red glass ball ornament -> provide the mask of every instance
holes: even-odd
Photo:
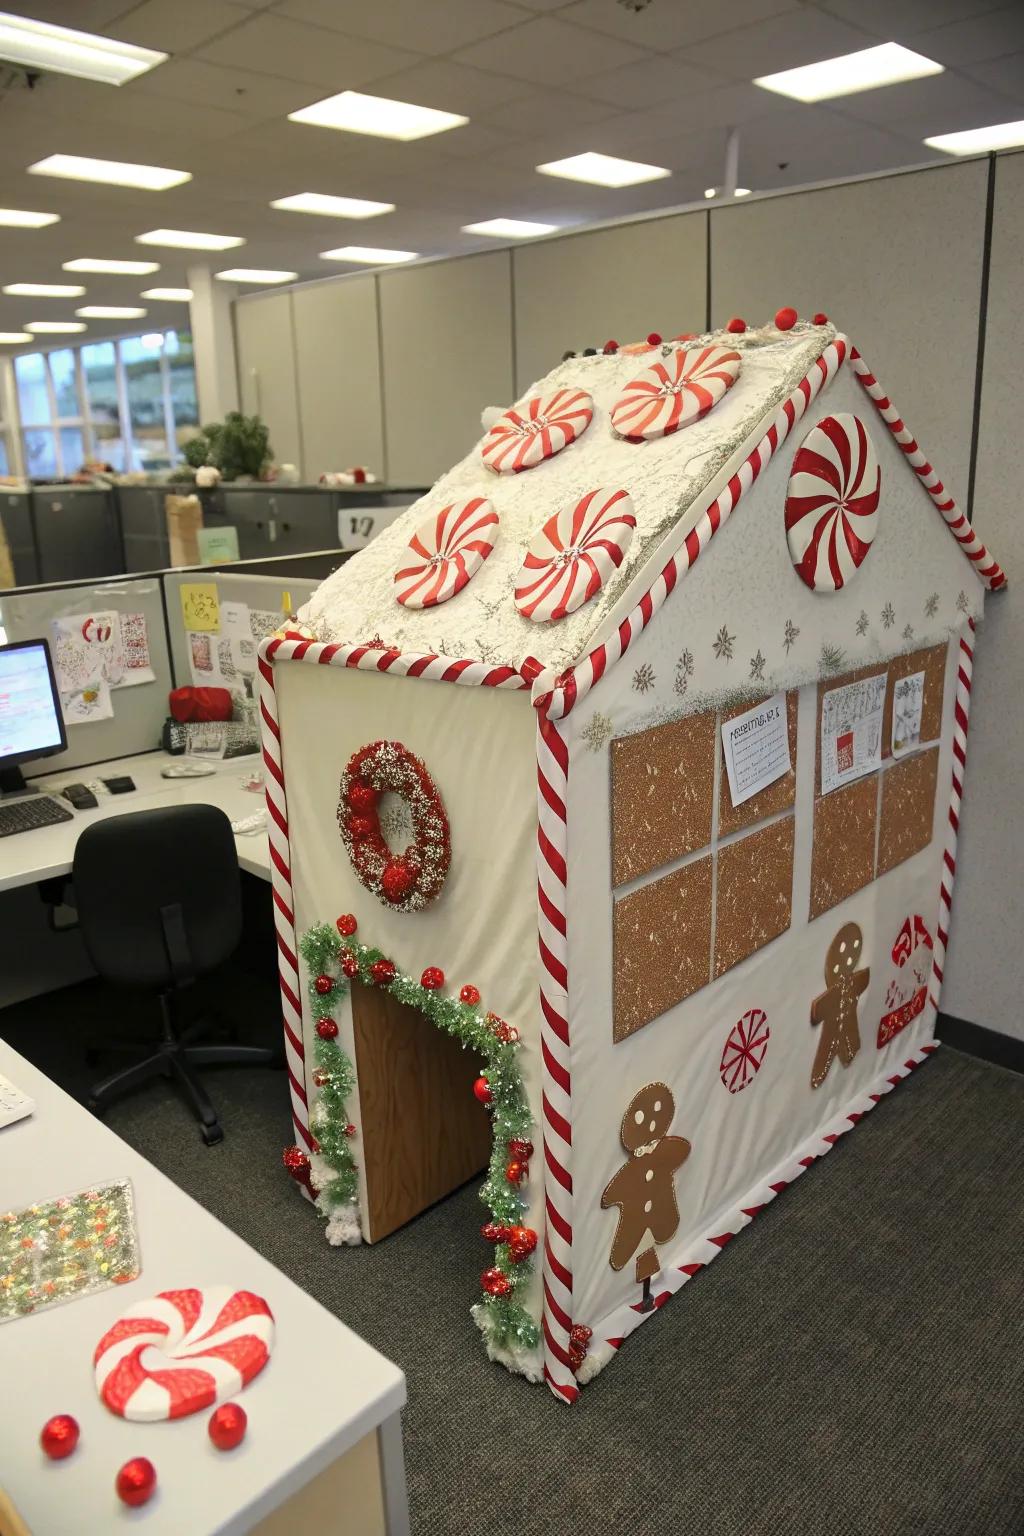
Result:
[[[486,1107],[491,1104],[493,1096],[488,1080],[485,1076],[480,1076],[475,1081],[473,1085],[473,1091],[475,1096],[480,1103]]]
[[[316,1069],[312,1075],[312,1079],[315,1086],[322,1087],[326,1085],[330,1079],[330,1073],[321,1069]]]
[[[778,329],[786,331],[792,328],[796,324],[798,317],[797,311],[791,307],[787,306],[781,308],[776,312],[775,319],[775,324]]]
[[[416,872],[404,857],[388,862],[381,877],[382,893],[388,901],[395,903],[402,901],[414,887],[416,880]]]
[[[421,976],[421,986],[428,990],[436,990],[444,986],[444,973],[439,967],[431,966],[425,969]]]
[[[507,1242],[509,1230],[505,1225],[491,1221],[485,1224],[481,1229],[481,1233],[485,1240],[495,1243]]]
[[[661,344],[662,338],[660,334],[655,332],[650,332],[646,339],[649,346],[656,346]]]
[[[356,843],[363,842],[370,838],[374,830],[373,820],[365,816],[357,815],[349,818],[348,827],[352,840]]]
[[[318,1020],[316,1027],[317,1035],[324,1040],[332,1040],[336,1038],[338,1034],[338,1025],[333,1019],[325,1017]]]
[[[510,1257],[513,1263],[520,1263],[536,1249],[538,1239],[536,1231],[527,1227],[516,1226],[511,1228],[507,1239]]]
[[[533,1155],[534,1149],[532,1142],[524,1138],[511,1138],[507,1144],[510,1155],[515,1159],[522,1162],[528,1162]]]
[[[495,1266],[484,1271],[481,1276],[481,1285],[483,1290],[491,1296],[500,1297],[507,1296],[512,1289],[512,1282],[500,1269]]]
[[[569,1338],[571,1343],[579,1347],[584,1348],[589,1342],[592,1336],[592,1330],[585,1325],[578,1324],[574,1324],[570,1330]]]
[[[324,996],[331,992],[334,985],[333,979],[328,974],[320,974],[315,979],[314,984],[315,990],[319,995]]]
[[[310,1172],[310,1161],[308,1155],[295,1144],[284,1149],[282,1156],[282,1161],[289,1174],[297,1183],[307,1183]]]
[[[371,966],[371,978],[378,985],[386,985],[393,981],[396,973],[396,969],[393,963],[388,959],[380,959]]]
[[[350,788],[348,794],[348,801],[353,810],[362,813],[366,813],[374,809],[377,801],[377,792],[370,786],[356,781]],[[353,918],[353,927],[351,931],[355,931],[355,921]]]
[[[68,1414],[59,1414],[50,1418],[44,1425],[40,1435],[40,1444],[47,1457],[54,1460],[60,1460],[69,1456],[76,1448],[80,1435],[80,1428],[75,1418]]]
[[[812,320],[815,325],[824,325],[828,323],[828,316],[822,312],[817,312],[813,315]]]
[[[604,344],[603,351],[606,355],[614,355],[619,349],[619,345],[617,341],[613,340],[609,340]]]
[[[517,1185],[521,1182],[526,1175],[527,1170],[524,1164],[516,1160],[511,1160],[506,1167],[506,1178],[509,1183]]]
[[[477,1006],[482,998],[478,988],[471,984],[465,984],[460,991],[460,1001],[471,1006]]]
[[[741,317],[731,317],[727,324],[726,329],[729,333],[736,334],[741,334],[745,332],[746,328],[746,323]]]
[[[132,1507],[137,1507],[146,1504],[156,1490],[157,1478],[156,1469],[147,1457],[135,1457],[125,1463],[117,1474],[115,1485],[117,1494],[123,1503]]]
[[[343,914],[336,919],[336,926],[340,934],[344,937],[350,937],[355,934],[357,927],[357,920],[353,914]]]
[[[349,1122],[344,1129],[344,1134],[350,1138],[356,1136],[356,1126]]]
[[[353,979],[358,976],[359,970],[359,964],[356,956],[350,952],[346,952],[342,955],[340,963],[342,971],[346,978]]]
[[[213,1412],[208,1422],[208,1435],[217,1449],[224,1451],[233,1449],[240,1444],[245,1435],[247,1426],[247,1414],[239,1404],[230,1402],[219,1405]]]

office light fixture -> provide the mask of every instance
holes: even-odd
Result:
[[[146,308],[127,306],[110,306],[97,305],[78,308],[75,312],[77,316],[86,319],[132,319],[144,317],[147,313]]]
[[[754,79],[753,84],[768,90],[805,103],[827,100],[941,73],[945,70],[943,65],[893,42],[888,42],[874,47]]]
[[[270,207],[278,210],[315,215],[355,219],[366,219],[394,211],[395,205],[390,203],[310,192],[304,192],[272,201]]]
[[[78,258],[62,263],[63,270],[68,271],[122,275],[147,275],[159,270],[159,264],[154,262],[95,258]]]
[[[25,343],[32,340],[31,335],[27,332],[0,332],[0,345],[16,345]]]
[[[135,237],[135,243],[163,247],[211,251],[222,251],[246,244],[245,237],[169,229],[156,229]]]
[[[1015,148],[1024,145],[1024,121],[1016,121],[982,128],[966,130],[929,137],[923,140],[925,145],[947,153],[960,156]]]
[[[0,12],[0,59],[34,70],[58,73],[116,86],[135,78],[167,60],[169,54],[14,14]]]
[[[292,271],[269,269],[250,269],[237,268],[223,270],[214,274],[218,280],[240,283],[264,284],[269,285],[291,282],[297,279],[299,273]]]
[[[72,298],[83,296],[86,292],[86,287],[79,285],[35,283],[14,283],[3,286],[2,292],[11,296]]]
[[[314,103],[288,115],[290,121],[350,132],[404,141],[410,141],[462,126],[469,121],[467,117],[409,103],[347,90]]]
[[[36,321],[26,324],[25,330],[34,334],[63,334],[78,333],[86,331],[87,327],[83,322],[61,321]]]
[[[354,245],[337,248],[319,253],[322,260],[374,265],[387,265],[403,263],[417,258],[418,252],[381,248],[363,247]]]
[[[559,226],[545,223],[521,220],[513,218],[497,217],[461,227],[464,232],[499,238],[523,239],[553,233]]]
[[[169,302],[190,302],[193,296],[191,288],[154,287],[141,292],[140,297],[156,301]]]
[[[704,195],[705,199],[713,199],[726,196],[724,189],[719,189],[715,187],[710,187],[704,189]],[[736,187],[732,194],[734,197],[741,198],[751,195],[751,189],[743,187]]]
[[[586,152],[574,156],[536,166],[536,170],[542,174],[613,188],[620,188],[671,176],[671,171],[666,168],[594,152]]]
[[[161,191],[191,181],[193,175],[189,172],[154,166],[59,153],[50,155],[28,167],[28,173],[145,190]]]
[[[60,216],[56,214],[46,213],[15,209],[0,209],[0,226],[16,228],[40,228],[48,226],[60,221]]]

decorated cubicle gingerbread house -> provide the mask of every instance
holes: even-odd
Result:
[[[433,490],[318,590],[292,633],[264,644],[261,672],[285,1026],[297,1143],[285,1159],[325,1212],[332,1241],[376,1240],[488,1163],[477,1319],[491,1355],[571,1400],[637,1326],[930,1051],[948,928],[975,625],[985,592],[1005,580],[852,345],[821,316],[811,325],[782,310],[773,325],[625,346],[565,360],[502,415]]]

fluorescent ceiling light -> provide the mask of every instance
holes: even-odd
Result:
[[[559,226],[544,223],[508,218],[499,217],[470,224],[462,227],[463,232],[473,233],[500,238],[528,238],[554,232]]]
[[[80,317],[98,319],[131,319],[144,317],[147,313],[146,309],[141,307],[96,305],[78,308],[75,312]]]
[[[272,201],[269,205],[275,209],[316,215],[356,219],[368,218],[394,211],[395,205],[391,203],[309,192],[305,192]]]
[[[142,291],[140,296],[145,299],[167,302],[190,302],[193,296],[192,290],[188,288],[157,287]]]
[[[167,60],[169,54],[12,14],[0,12],[0,59],[33,69],[64,74],[116,86],[131,80]]]
[[[103,273],[119,275],[147,275],[159,270],[159,264],[154,262],[92,258],[78,258],[62,263],[63,270],[93,273]]]
[[[608,187],[618,188],[668,177],[671,173],[670,169],[593,152],[587,152],[560,160],[539,165],[535,168],[542,174]]]
[[[27,323],[25,330],[34,334],[54,334],[75,333],[84,332],[88,328],[84,323],[66,321],[38,321]]]
[[[216,273],[215,277],[223,281],[259,284],[277,284],[290,282],[297,279],[299,273],[292,271],[265,269],[246,269],[239,268],[224,270]]]
[[[954,155],[967,155],[1013,148],[1024,145],[1024,120],[929,137],[923,141],[925,145]]]
[[[725,191],[714,187],[704,189],[704,197],[707,199],[714,199],[726,195]],[[732,196],[741,198],[751,195],[751,189],[743,187],[735,187]]]
[[[414,140],[464,125],[469,121],[467,117],[396,100],[349,91],[344,91],[288,115],[291,121],[351,132],[405,141]]]
[[[192,173],[160,167],[64,154],[53,154],[27,168],[29,174],[41,175],[156,191],[165,190],[192,180]]]
[[[319,253],[322,260],[348,262],[372,265],[384,265],[397,264],[416,259],[418,252],[390,249],[357,246],[353,245],[337,248]]]
[[[16,296],[49,297],[71,298],[84,296],[86,290],[84,286],[77,285],[30,283],[15,283],[3,286],[3,293]]]
[[[753,83],[765,89],[805,103],[817,102],[941,73],[944,68],[941,64],[892,42],[808,65],[753,79]]]
[[[156,229],[135,237],[135,243],[157,246],[199,250],[219,251],[237,247],[245,243],[244,237],[169,229]]]
[[[55,214],[13,209],[0,209],[0,226],[26,228],[41,228],[60,221],[60,216]]]
[[[32,338],[30,334],[26,332],[0,332],[0,344],[5,345],[15,345],[22,344],[31,340]]]

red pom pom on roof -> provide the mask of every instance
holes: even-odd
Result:
[[[604,344],[603,353],[610,355],[616,353],[619,349],[619,345],[617,341],[613,340],[609,340]]]
[[[816,325],[823,325],[828,323],[828,318],[826,314],[822,312],[818,312],[813,315],[813,323]]]
[[[746,323],[742,318],[734,316],[727,323],[726,329],[729,333],[736,334],[741,334],[745,332],[746,328]]]
[[[661,345],[662,339],[660,334],[652,331],[646,338],[648,345],[653,346]]]
[[[791,329],[797,321],[798,317],[797,312],[794,308],[787,306],[777,310],[775,317],[775,323],[777,328],[784,331]]]

